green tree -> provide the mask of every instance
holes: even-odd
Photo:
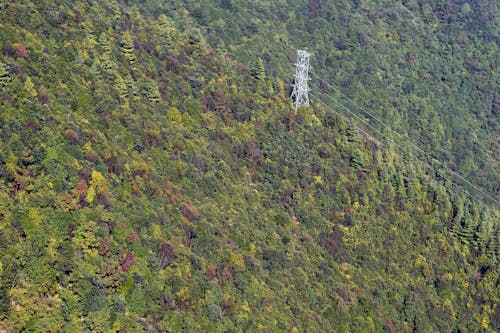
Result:
[[[134,47],[132,39],[131,34],[127,32],[122,35],[121,42],[121,52],[131,65],[134,65],[136,61],[136,57],[134,53]]]
[[[157,84],[155,80],[149,79],[144,81],[144,91],[145,95],[151,103],[155,104],[159,103],[161,99],[161,95]]]
[[[6,64],[0,62],[0,85],[1,87],[5,87],[10,81],[11,80],[9,72]]]
[[[254,61],[251,71],[253,77],[258,80],[261,81],[266,79],[264,78],[266,78],[264,65],[262,59],[259,57],[257,57]]]

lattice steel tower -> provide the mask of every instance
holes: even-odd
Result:
[[[293,90],[291,96],[292,102],[294,103],[296,111],[300,106],[309,106],[309,100],[308,93],[310,90],[308,87],[308,82],[311,78],[308,76],[309,66],[309,61],[310,55],[307,51],[301,50],[297,50],[297,62],[295,65],[296,69],[296,73],[294,75],[295,79],[295,83],[293,85]]]

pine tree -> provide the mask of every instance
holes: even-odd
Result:
[[[93,62],[90,69],[90,73],[97,77],[99,79],[103,78],[102,77],[101,68],[101,63],[98,57]]]
[[[151,102],[151,103],[156,104],[160,101],[161,97],[156,81],[152,80],[147,80],[144,85],[145,92],[146,96]]]
[[[414,201],[416,198],[416,187],[417,181],[415,173],[413,169],[411,169],[409,174],[408,176],[408,180],[406,188],[406,195],[410,201]]]
[[[254,62],[253,66],[251,70],[252,76],[256,79],[260,81],[264,80],[266,76],[265,74],[265,70],[263,62],[261,58],[259,56]]]
[[[11,80],[9,72],[6,65],[5,64],[0,62],[0,87],[5,87],[10,81]]]
[[[464,209],[463,205],[464,205],[462,197],[458,197],[453,204],[453,210],[454,210],[453,214],[453,218],[451,230],[457,237],[460,231],[461,227],[461,223],[464,215]]]
[[[177,38],[178,32],[176,28],[172,24],[169,20],[166,15],[162,14],[158,17],[158,30],[157,35],[158,33],[160,47],[163,52],[167,52],[171,48],[173,47],[173,41]]]
[[[127,75],[124,80],[124,81],[133,100],[136,101],[140,98],[137,87],[136,83],[133,78],[132,75]]]
[[[366,162],[364,157],[361,151],[359,150],[355,150],[352,154],[350,160],[350,165],[357,170],[361,170],[365,171],[366,169]]]
[[[499,263],[500,259],[500,227],[498,226],[497,225],[496,229],[493,234],[491,245],[492,251],[492,255],[491,257],[494,264],[495,264]]]
[[[127,86],[124,79],[120,76],[122,75],[117,74],[115,80],[114,87],[118,94],[122,103],[126,103],[126,100],[129,95],[128,91]]]
[[[108,36],[105,32],[102,32],[99,36],[98,40],[101,47],[106,54],[111,54],[112,52],[112,48],[111,43]]]
[[[355,125],[350,124],[349,125],[347,128],[347,138],[348,142],[359,143],[361,140],[358,129],[354,126]]]
[[[127,31],[122,37],[121,42],[121,51],[126,59],[128,60],[131,65],[134,65],[136,61],[136,57],[134,53],[134,47],[133,42],[131,36]]]
[[[102,68],[103,68],[105,73],[108,74],[114,69],[115,69],[116,65],[111,59],[109,53],[104,53],[103,55],[102,53],[101,60]]]
[[[188,31],[188,42],[190,46],[191,46],[193,51],[193,55],[198,56],[205,55],[207,51],[206,41],[205,40],[199,29],[195,28],[193,28]]]
[[[491,237],[491,233],[492,231],[488,221],[481,221],[478,225],[476,230],[474,242],[476,247],[479,251],[484,252],[488,243],[488,242]]]
[[[456,233],[464,243],[471,244],[472,246],[474,239],[474,227],[472,219],[468,210],[465,210],[460,222],[458,226],[455,230]]]

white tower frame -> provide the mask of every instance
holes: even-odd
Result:
[[[297,50],[297,62],[295,65],[296,69],[296,73],[294,75],[295,79],[295,83],[293,85],[293,90],[291,94],[291,98],[296,110],[301,106],[309,106],[309,100],[308,93],[310,90],[308,87],[308,82],[310,79],[308,72],[310,67],[309,63],[310,55],[307,51],[301,50]]]

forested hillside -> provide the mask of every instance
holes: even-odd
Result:
[[[491,135],[500,131],[498,119],[500,108],[498,93],[499,72],[500,12],[497,1],[405,1],[396,3],[392,1],[310,1],[260,1],[243,4],[229,1],[209,2],[188,1],[187,6],[206,33],[212,46],[230,49],[237,60],[250,66],[259,56],[264,62],[270,74],[288,80],[295,49],[307,47],[313,54],[313,80],[331,82],[355,102],[381,117],[392,127],[410,137],[431,156],[443,160],[495,196],[498,204],[500,187],[498,177],[500,149],[498,135]],[[334,92],[317,82],[315,86],[328,93]],[[236,18],[228,21],[223,18],[230,14]],[[380,123],[372,122],[379,130]],[[167,7],[176,8],[178,4]]]
[[[1,2],[0,8],[0,331],[13,332],[399,332],[494,332],[500,330],[500,235],[498,199],[498,6],[494,1],[408,2],[396,6],[390,1],[336,1],[334,5],[321,1],[179,1],[19,1]],[[386,128],[374,127],[388,134],[382,138],[358,128],[364,124],[345,118],[342,108],[317,102],[296,112],[288,98],[296,47],[313,51],[312,85],[328,104],[332,97],[346,103],[345,97],[331,91],[329,84],[374,113],[448,167],[460,171],[494,198],[490,201],[463,184],[453,185],[443,171],[415,160]]]

